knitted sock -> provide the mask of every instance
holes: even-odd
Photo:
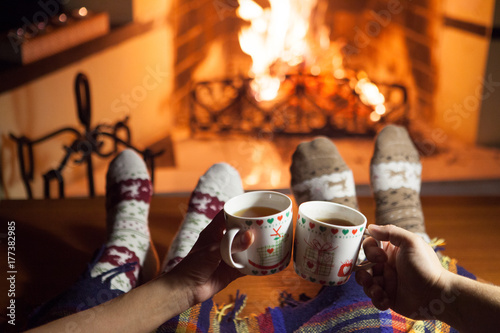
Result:
[[[115,276],[111,281],[111,287],[126,292],[136,286],[140,269],[144,262],[145,257],[150,245],[150,235],[148,225],[149,204],[151,199],[152,189],[148,172],[144,162],[133,150],[123,150],[111,163],[108,169],[106,184],[106,198],[108,241],[103,254],[91,271],[91,277],[103,274],[103,278],[107,277],[105,273],[116,267],[129,263],[135,263],[134,269]]]
[[[223,163],[213,164],[199,180],[197,185],[190,198],[187,212],[178,232],[171,245],[163,264],[163,271],[169,271],[174,267],[187,255],[194,245],[198,238],[201,232],[211,221],[223,207],[226,201],[235,196],[244,193],[240,176],[237,171],[230,165]]]
[[[425,234],[424,219],[419,196],[421,183],[421,166],[418,152],[412,142],[405,128],[393,125],[388,125],[377,136],[373,155],[370,167],[370,180],[376,203],[376,223],[381,225],[388,224],[393,224],[413,232]]]
[[[320,200],[329,201],[346,205],[358,210],[358,205],[355,192],[355,186],[352,172],[343,160],[336,147],[330,140],[324,137],[320,137],[310,142],[304,142],[299,144],[292,157],[292,163],[290,168],[291,176],[291,187],[298,206],[305,201],[314,200]]]

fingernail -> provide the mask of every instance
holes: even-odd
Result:
[[[242,237],[241,239],[244,244],[246,244],[250,242],[250,236],[248,232],[246,232],[240,237]]]

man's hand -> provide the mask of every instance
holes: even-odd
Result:
[[[368,229],[373,238],[368,238],[362,243],[368,260],[377,263],[372,269],[372,273],[362,270],[356,272],[356,281],[362,286],[367,296],[371,298],[374,306],[381,310],[391,309],[407,317],[417,315],[417,319],[431,319],[429,318],[419,318],[419,308],[428,307],[431,300],[439,296],[446,286],[442,277],[447,272],[441,265],[435,252],[421,237],[401,228],[391,225],[384,226],[370,225]],[[382,242],[382,248],[378,247],[373,237]]]

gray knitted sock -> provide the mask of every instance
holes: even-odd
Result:
[[[418,152],[412,142],[405,128],[393,125],[388,125],[378,134],[370,167],[370,180],[376,203],[376,223],[381,225],[388,224],[393,224],[413,232],[425,233],[424,219],[419,195],[421,183],[421,166]]]
[[[294,196],[298,205],[306,201],[315,200],[320,200],[329,201],[346,205],[353,208],[358,209],[358,206],[355,191],[355,186],[352,172],[343,160],[336,147],[330,140],[324,137],[319,137],[312,141],[300,143],[293,155],[290,169],[291,175],[291,185]]]

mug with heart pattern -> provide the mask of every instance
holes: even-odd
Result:
[[[288,266],[291,259],[293,231],[292,214],[292,202],[290,198],[282,193],[271,191],[254,191],[242,194],[227,201],[224,207],[224,213],[227,229],[221,242],[221,256],[225,263],[237,269],[244,274],[249,275],[265,276],[279,272]],[[242,252],[231,254],[231,246],[235,237],[240,231],[251,230],[254,236],[254,242],[248,249]],[[252,214],[241,213],[255,208]]]
[[[294,268],[296,273],[306,280],[328,286],[336,286],[346,283],[351,273],[357,269],[370,267],[374,264],[367,262],[356,265],[363,236],[366,232],[367,219],[363,214],[356,210],[341,204],[323,201],[311,201],[300,204],[295,230],[294,251]]]

